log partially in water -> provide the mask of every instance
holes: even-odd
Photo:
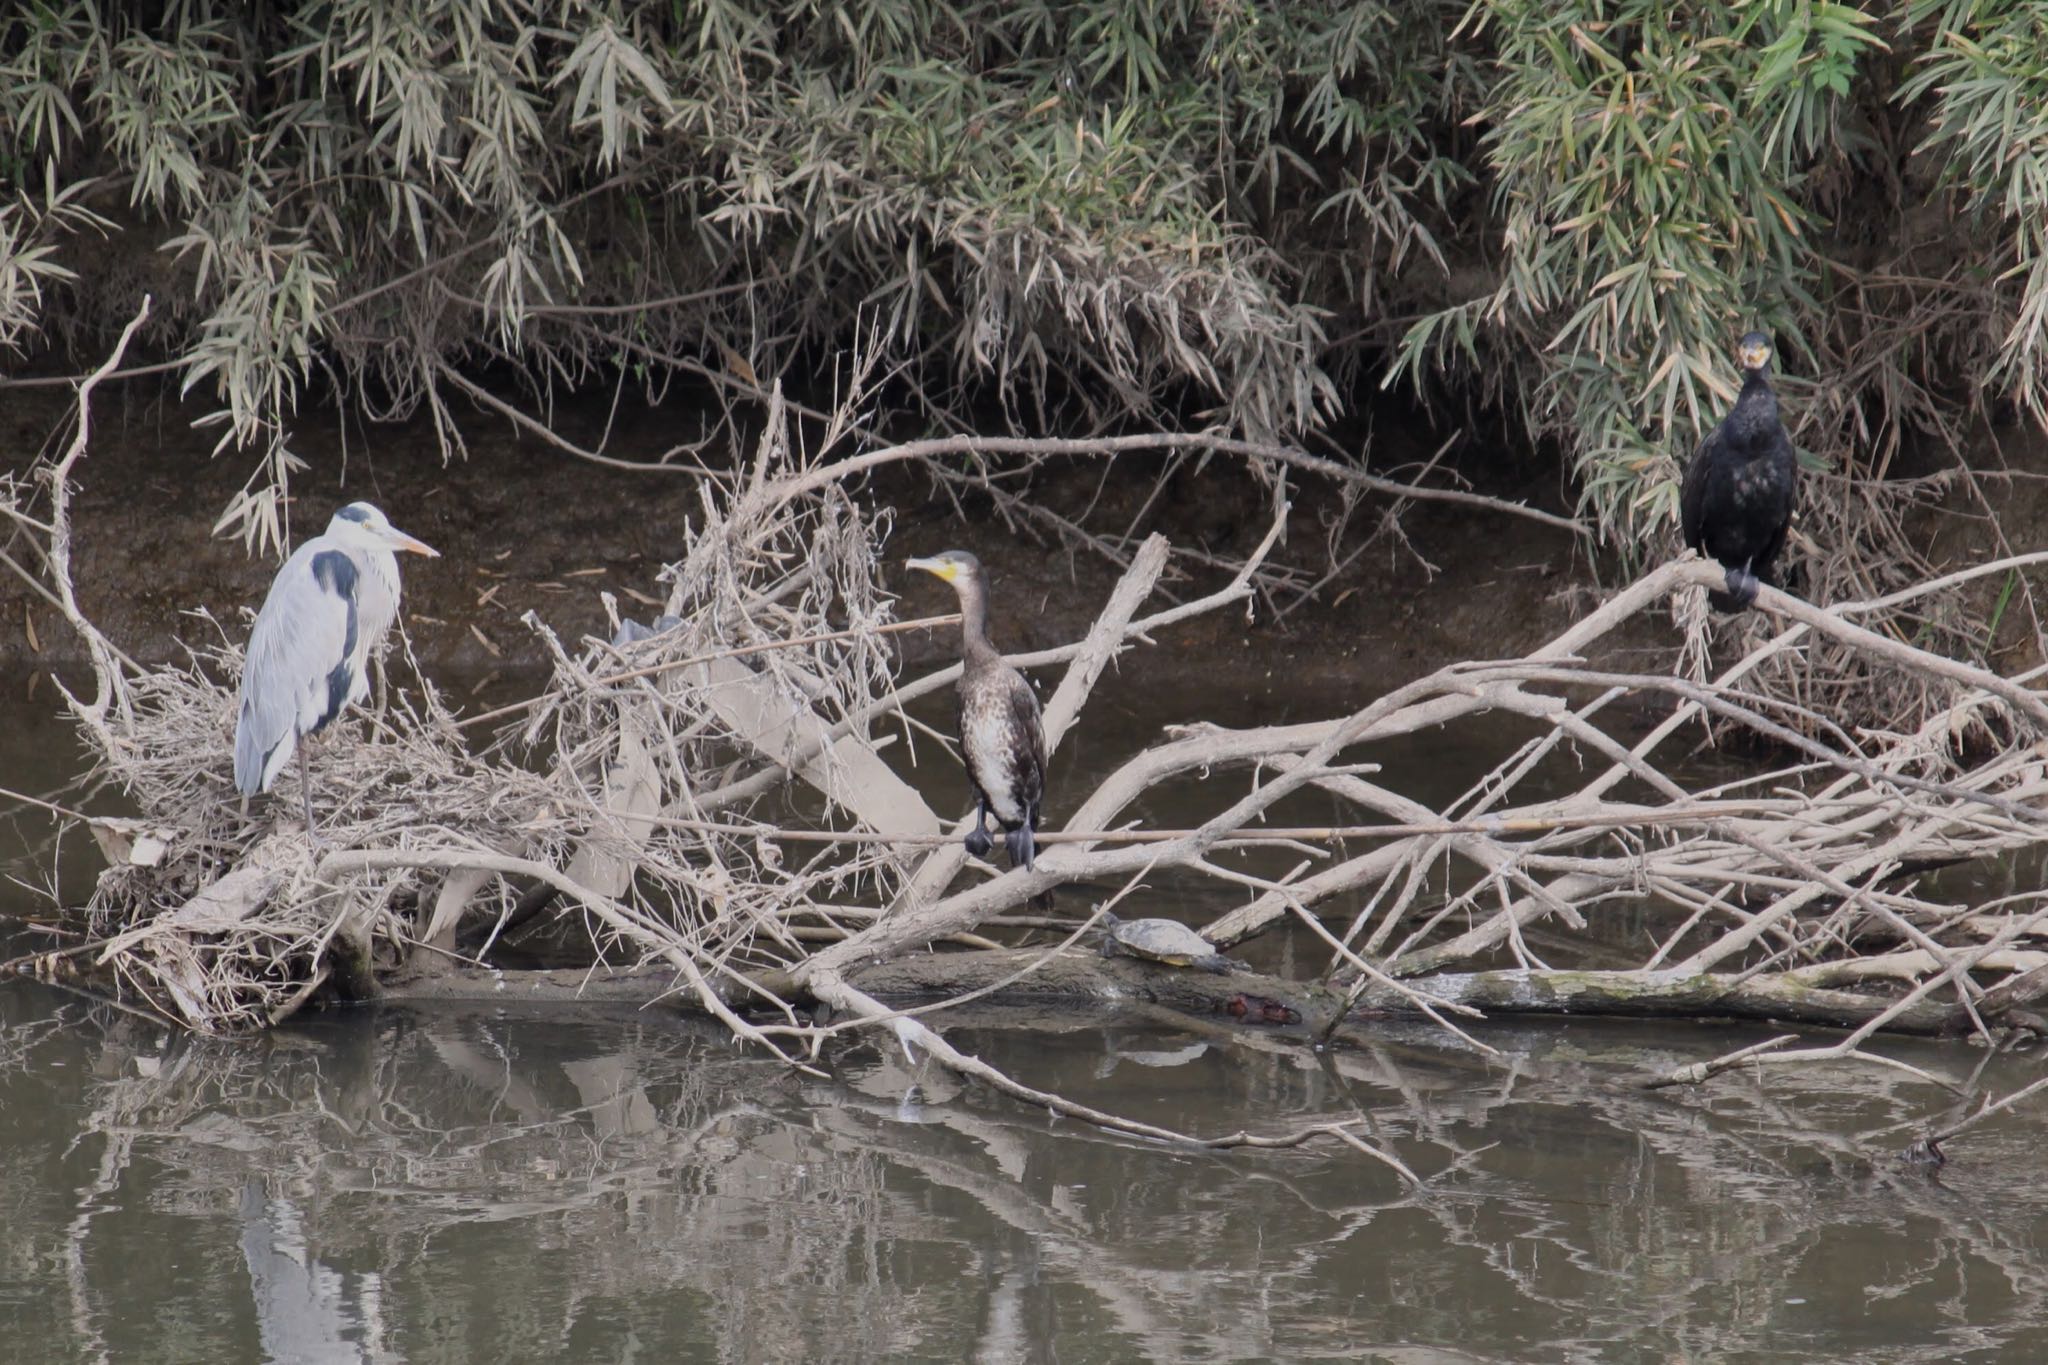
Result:
[[[1071,950],[1045,959],[1041,949],[924,954],[869,966],[848,978],[862,991],[894,1006],[939,1002],[982,991],[981,1001],[1097,1009],[1125,1005],[1256,1025],[1297,1027],[1320,1036],[1343,1006],[1343,996],[1318,983],[1293,981],[1243,969],[1223,975]],[[1694,972],[1508,969],[1439,975],[1405,983],[1408,989],[1433,1001],[1476,1009],[1494,1020],[1531,1015],[1701,1020],[1755,1020],[1835,1028],[1858,1028],[1893,1008],[1897,996],[1808,986],[1787,977]],[[671,995],[682,1008],[694,1004],[667,967],[594,974],[584,970],[512,971],[457,967],[389,986],[389,1000],[608,1001],[646,1003]],[[1955,1036],[1973,1028],[1970,1014],[1957,1006],[1920,1001],[1886,1019],[1887,1031],[1922,1036]],[[1985,994],[1976,1011],[1988,1026],[2005,1021],[2048,992],[2048,971],[2038,971]],[[1375,986],[1359,996],[1349,1021],[1418,1014],[1414,1001],[1394,989]]]
[[[1856,1028],[1894,1009],[1898,996],[1801,985],[1795,978],[1683,971],[1505,969],[1470,973],[1446,973],[1402,983],[1406,990],[1448,1006],[1468,1006],[1491,1018],[1570,1015],[1675,1020],[1758,1020],[1837,1028]],[[1231,1002],[1250,996],[1282,1002],[1314,1033],[1322,1033],[1343,998],[1322,986],[1242,971],[1223,976],[1069,952],[1029,976],[990,993],[993,1000],[1138,1002],[1198,1015],[1234,1013]],[[936,954],[908,958],[866,969],[853,978],[863,991],[889,1001],[947,998],[999,982],[1036,955],[1027,949],[997,953]],[[1884,1025],[1891,1032],[1925,1036],[1958,1036],[1974,1027],[1969,1013],[1955,1005],[1921,1001],[1891,1015]],[[1976,1014],[1992,1025],[2048,992],[2048,972],[2022,989],[1983,997]],[[1374,985],[1356,1000],[1350,1024],[1365,1015],[1419,1015],[1414,1001],[1399,989]]]
[[[985,1000],[1084,1007],[1143,1006],[1255,1025],[1325,1030],[1343,1004],[1341,995],[1317,984],[1296,982],[1246,970],[1220,974],[1070,950],[1046,958],[1043,948],[918,955],[853,972],[849,979],[863,991],[896,1006],[945,1001],[970,992],[990,991]],[[670,996],[679,1008],[696,1008],[695,996],[679,991],[675,971],[662,965],[597,973],[582,969],[508,971],[462,965],[450,965],[387,983],[383,998],[388,1001],[611,1002],[646,1004]],[[1005,981],[1036,962],[1037,967],[1013,981]]]
[[[1326,1030],[1342,1008],[1343,996],[1316,983],[1294,981],[1244,969],[1220,973],[1072,950],[1055,955],[1019,980],[997,985],[1044,956],[1044,949],[1014,949],[991,952],[924,954],[886,962],[847,974],[849,982],[865,993],[892,1004],[949,999],[995,986],[986,998],[1005,1001],[1158,1007],[1190,1015],[1228,1019],[1251,1025],[1301,1027],[1316,1035]]]
[[[1446,1004],[1471,1006],[1492,1017],[1527,1015],[1569,1015],[1687,1020],[1727,1019],[1771,1021],[1853,1029],[1874,1019],[1896,1005],[1896,996],[1805,986],[1785,975],[1746,977],[1739,974],[1686,971],[1505,969],[1470,973],[1444,973],[1405,982],[1410,989]],[[1971,1027],[1968,1015],[1957,1007],[1923,1002],[1906,1007],[1886,1021],[1888,1031],[1919,1035],[1945,1035],[1966,1032]],[[1359,998],[1360,1009],[1403,1014],[1414,1012],[1414,1006],[1395,991],[1376,986]]]

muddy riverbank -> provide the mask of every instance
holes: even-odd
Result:
[[[480,415],[469,424],[469,456],[444,465],[426,421],[364,429],[316,410],[297,428],[291,446],[312,465],[294,481],[293,539],[318,533],[335,506],[364,497],[444,553],[441,561],[406,565],[407,629],[422,660],[479,679],[538,665],[540,655],[520,617],[531,610],[569,639],[604,628],[603,592],[631,614],[664,591],[655,574],[677,552],[677,529],[698,511],[697,478],[687,473],[633,473],[591,466]],[[1364,549],[1313,598],[1277,620],[1272,610],[1194,621],[1127,666],[1242,670],[1254,681],[1268,671],[1323,686],[1356,683],[1379,688],[1458,658],[1518,651],[1554,634],[1592,600],[1595,568],[1568,532],[1498,512],[1425,503],[1407,505],[1390,528],[1386,499],[1363,504],[1334,546],[1338,560]],[[212,635],[202,609],[238,639],[276,564],[208,531],[252,471],[252,458],[211,454],[210,432],[190,428],[199,411],[142,382],[101,391],[93,446],[77,477],[77,578],[82,605],[119,645],[144,662],[170,659]],[[889,559],[962,545],[997,566],[1002,643],[1019,650],[1052,646],[1084,631],[1120,571],[1104,557],[1004,519],[985,496],[950,497],[913,469],[864,479],[854,496],[892,521]],[[1225,557],[1248,552],[1266,527],[1266,496],[1238,463],[1188,461],[1161,495],[1152,497],[1160,455],[1046,465],[1034,478],[1034,499],[1108,537],[1163,532],[1179,548]],[[685,409],[577,405],[555,414],[563,435],[631,460],[651,458],[684,434]],[[35,670],[75,662],[78,648],[56,611],[7,573],[0,579],[0,668]],[[1327,573],[1338,492],[1326,483],[1296,481],[1285,559],[1319,577]],[[0,400],[0,424],[14,468],[24,469],[65,417],[68,401],[47,390],[15,391]],[[1475,458],[1457,473],[1487,495],[1568,513],[1555,481],[1539,470]],[[1373,444],[1373,470],[1395,477],[1440,440],[1395,409]],[[948,609],[928,584],[894,581],[906,616]],[[946,642],[900,637],[908,663],[933,658]],[[1669,646],[1672,634],[1650,622],[1637,642],[1646,651]]]

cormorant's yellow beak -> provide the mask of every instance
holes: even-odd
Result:
[[[925,571],[949,583],[957,582],[959,570],[957,563],[950,560],[934,558],[911,558],[906,561],[906,568]]]
[[[1771,358],[1771,348],[1767,345],[1750,343],[1742,345],[1738,351],[1739,362],[1744,369],[1757,369],[1768,363]]]

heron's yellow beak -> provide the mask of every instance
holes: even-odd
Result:
[[[911,558],[906,561],[906,568],[925,571],[949,583],[957,582],[959,567],[954,561],[934,558]]]
[[[389,532],[390,539],[395,549],[415,553],[427,557],[440,557],[439,552],[421,541],[392,527]]]

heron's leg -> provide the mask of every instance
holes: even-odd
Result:
[[[977,792],[976,818],[974,827],[965,835],[964,846],[971,857],[985,858],[994,844],[987,830],[988,811],[985,799]]]
[[[374,716],[380,723],[385,715],[388,702],[388,684],[385,663],[386,648],[380,647],[372,651],[372,662],[375,679]]]
[[[310,843],[317,848],[322,842],[315,821],[310,794],[310,761],[308,755],[310,737],[301,736],[297,746],[301,777],[301,784],[305,823]]]

